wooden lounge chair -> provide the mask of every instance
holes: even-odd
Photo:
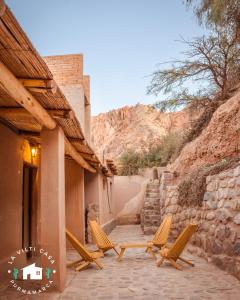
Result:
[[[152,240],[153,241],[150,241],[153,245],[154,246],[160,249],[164,246],[166,245],[170,231],[172,223],[172,215],[167,215],[164,219],[159,227],[159,228],[156,233]]]
[[[156,233],[152,240],[144,243],[131,243],[121,244],[120,247],[121,251],[118,259],[121,260],[126,249],[131,248],[146,248],[146,252],[150,254],[152,257],[156,259],[156,256],[154,252],[153,253],[153,248],[154,246],[160,249],[167,243],[167,240],[170,232],[172,221],[172,217],[173,216],[169,215],[164,218],[164,219]]]
[[[194,224],[188,224],[184,229],[170,248],[165,248],[161,250],[160,251],[160,255],[163,257],[157,262],[157,266],[160,267],[164,260],[168,260],[173,266],[174,267],[179,270],[182,270],[182,266],[181,266],[176,262],[178,259],[192,266],[194,266],[194,264],[187,260],[182,258],[180,256],[191,237],[196,231],[198,227],[198,225]]]
[[[82,259],[72,262],[68,263],[67,266],[69,267],[74,266],[76,271],[79,271],[86,267],[91,263],[95,263],[101,270],[103,267],[99,261],[97,259],[104,256],[102,252],[90,252],[86,247],[82,245],[72,233],[66,229],[66,236],[69,241],[82,258]]]
[[[93,239],[96,244],[100,250],[104,253],[107,251],[113,249],[119,256],[119,254],[115,247],[116,247],[116,245],[110,241],[110,240],[99,224],[94,220],[90,220],[89,223]]]

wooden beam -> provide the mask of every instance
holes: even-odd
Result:
[[[52,79],[34,79],[18,78],[19,82],[21,82],[23,86],[28,87],[43,88],[47,88],[51,89],[57,86],[55,81]]]
[[[19,133],[18,127],[17,129],[13,124],[6,120],[0,117],[0,124],[1,124],[7,127],[13,132],[16,134],[20,134]]]
[[[65,136],[65,153],[66,155],[71,157],[71,159],[75,160],[79,165],[93,173],[94,173],[97,171],[89,165],[85,160],[75,149],[71,144]],[[40,137],[40,133],[36,132],[31,132],[27,131],[19,130],[18,134],[28,137],[32,137],[36,138]]]
[[[75,138],[69,137],[68,140],[72,143],[80,143],[84,140],[83,136],[82,138]]]
[[[84,159],[85,159],[91,162],[95,163],[99,163],[100,162],[96,159],[95,155],[84,153],[82,153],[80,152]]]
[[[53,129],[56,127],[56,123],[51,117],[48,113],[31,94],[14,75],[1,61],[0,63],[0,82],[8,94],[18,103],[34,116],[35,119],[43,126],[49,129]]]
[[[33,116],[25,109],[21,107],[17,108],[9,108],[1,107],[0,110],[0,117],[5,118],[10,118],[8,119],[20,117],[23,118],[28,118]],[[48,114],[54,119],[64,118],[65,119],[72,119],[74,118],[74,114],[71,110],[67,110],[53,109],[51,110],[47,110]]]
[[[5,14],[6,6],[4,0],[0,0],[0,17],[1,17]]]
[[[86,161],[76,150],[71,144],[67,138],[65,138],[65,150],[66,154],[71,156],[76,162],[84,168],[93,173],[96,173],[96,169],[95,169],[87,162]]]
[[[46,92],[56,93],[57,91],[57,86],[56,82],[52,79],[32,79],[18,78],[19,82],[25,87],[29,90],[33,92],[42,93],[48,93]]]
[[[39,132],[29,131],[23,130],[19,130],[18,133],[19,135],[31,137],[36,137],[40,138],[40,134]]]
[[[56,126],[56,122],[44,108],[39,103],[30,93],[23,85],[5,65],[0,61],[0,82],[3,87],[8,94],[18,103],[23,107],[38,121],[40,125],[44,126],[49,129],[54,129]],[[66,154],[68,154],[78,163],[84,168],[88,170],[93,173],[97,171],[91,166],[84,159],[71,144],[65,136],[65,150]]]

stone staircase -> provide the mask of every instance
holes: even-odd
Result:
[[[152,234],[156,232],[160,224],[160,185],[159,180],[155,180],[152,182],[148,183],[146,190],[145,200],[144,205],[141,212],[141,226],[144,233],[145,234]]]

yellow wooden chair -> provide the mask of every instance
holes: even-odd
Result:
[[[166,216],[161,224],[152,240],[147,242],[141,243],[129,243],[121,244],[120,247],[121,251],[118,259],[121,260],[126,249],[131,248],[146,248],[146,252],[153,256],[152,257],[156,259],[155,253],[153,251],[153,246],[154,246],[160,249],[164,246],[167,242],[171,227],[172,223],[172,217],[173,216],[170,215]]]
[[[168,260],[173,266],[174,267],[179,270],[182,270],[182,266],[181,266],[176,262],[178,259],[192,266],[194,266],[195,265],[191,262],[181,257],[180,256],[184,249],[186,245],[194,233],[197,231],[198,225],[194,224],[188,224],[183,230],[174,243],[170,248],[165,248],[161,250],[160,251],[160,255],[163,257],[156,263],[159,268],[164,261],[164,260]]]
[[[113,249],[119,256],[119,254],[115,247],[117,246],[111,241],[98,223],[94,220],[89,220],[89,224],[92,236],[94,241],[100,250],[104,253],[107,251]]]
[[[86,247],[81,244],[78,240],[71,232],[66,229],[66,236],[69,241],[74,248],[79,254],[82,258],[82,259],[72,262],[68,263],[67,266],[69,267],[74,266],[76,271],[79,271],[86,267],[91,263],[95,263],[101,270],[103,267],[99,261],[97,259],[104,256],[102,252],[90,252]]]
[[[166,245],[170,231],[172,223],[172,215],[167,215],[164,219],[156,233],[151,242],[154,246],[160,249],[165,245]]]

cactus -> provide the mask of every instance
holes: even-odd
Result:
[[[46,268],[46,273],[45,271],[47,279],[51,279],[50,278],[52,274],[52,269],[50,268]]]
[[[157,167],[154,167],[153,170],[153,180],[157,180],[159,178],[158,175],[158,171]]]

